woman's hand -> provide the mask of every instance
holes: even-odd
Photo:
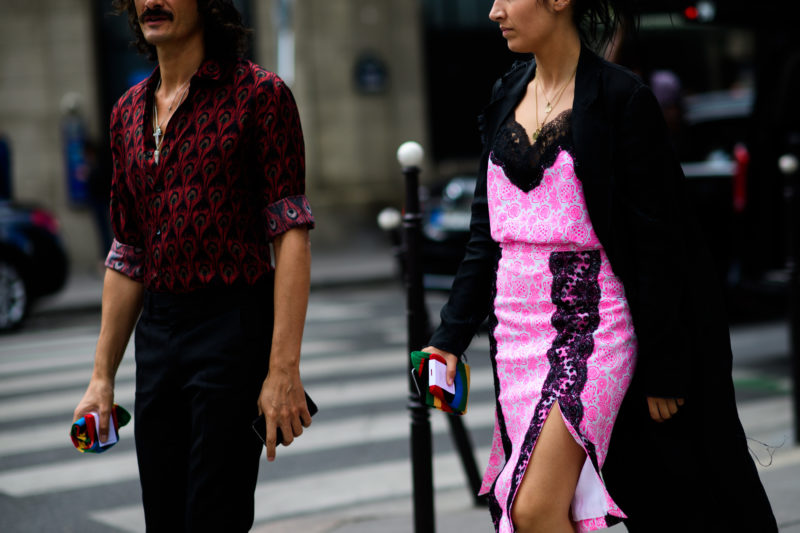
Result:
[[[651,418],[657,422],[663,422],[671,418],[686,401],[682,398],[670,398],[648,397],[647,400]]]
[[[432,346],[427,346],[420,351],[427,353],[434,353],[444,357],[447,363],[446,381],[448,385],[453,385],[457,369],[458,357],[451,353],[444,351]]]

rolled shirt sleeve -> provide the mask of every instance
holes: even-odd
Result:
[[[310,205],[305,195],[297,195],[282,199],[267,206],[265,213],[267,221],[267,233],[270,240],[294,227],[305,226],[313,228],[314,224],[314,220]]]
[[[269,73],[259,81],[257,90],[258,160],[263,178],[263,188],[262,192],[264,205],[262,212],[267,236],[269,241],[292,228],[301,226],[314,227],[314,220],[310,205],[305,195],[305,163],[303,135],[298,110],[291,92],[282,80],[275,75]]]
[[[114,240],[105,261],[105,266],[110,269],[114,270],[138,282],[144,282],[144,267],[145,253],[143,249],[130,245],[124,244],[115,239]]]
[[[138,282],[144,282],[145,258],[145,252],[141,244],[141,239],[136,219],[137,213],[133,195],[126,189],[128,185],[124,168],[124,158],[126,153],[122,123],[117,103],[112,111],[110,124],[111,140],[111,151],[113,167],[110,202],[111,225],[115,235],[111,247],[104,263],[106,267],[121,273]]]

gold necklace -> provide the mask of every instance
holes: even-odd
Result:
[[[153,115],[153,133],[155,141],[155,150],[153,154],[155,164],[158,164],[161,147],[163,140],[163,132],[158,119],[157,98],[155,94],[159,89],[161,85],[161,80],[160,78],[154,94]],[[166,120],[167,123],[172,115],[173,107],[175,107],[176,98],[180,94],[179,104],[183,100],[188,90],[191,76],[176,93],[168,107],[168,114]]]
[[[536,115],[535,115],[537,127],[533,135],[533,140],[536,141],[549,115],[558,103],[567,86],[569,85],[576,73],[577,69],[577,64],[576,67],[565,84],[561,88],[557,95],[555,100],[552,104],[548,100],[543,87],[541,89],[546,101],[545,114],[541,123],[539,123],[538,112],[538,90],[539,86],[538,77],[534,77],[535,103]]]

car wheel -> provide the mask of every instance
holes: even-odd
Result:
[[[22,322],[26,314],[28,302],[27,291],[24,280],[15,266],[8,262],[0,259],[0,331],[12,329],[19,326]]]

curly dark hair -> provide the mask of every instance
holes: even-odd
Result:
[[[242,21],[241,15],[231,0],[197,0],[198,11],[203,24],[204,34],[205,53],[207,57],[225,61],[230,60],[243,56],[248,48],[248,37],[252,30],[245,27]],[[134,0],[113,0],[112,5],[116,14],[127,14],[129,23],[135,37],[132,44],[151,61],[157,61],[156,47],[148,43],[145,39],[138,20]]]
[[[612,40],[617,29],[621,27],[627,31],[635,31],[638,26],[639,5],[637,0],[572,0],[573,12],[573,20],[580,33],[582,41],[599,49],[606,47]]]

